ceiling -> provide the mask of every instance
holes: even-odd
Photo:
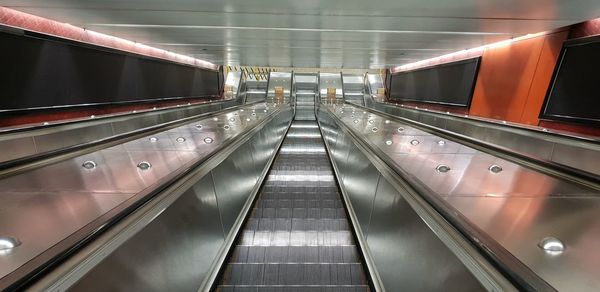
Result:
[[[529,33],[534,33],[575,23],[600,16],[600,2],[596,0],[326,0],[107,0],[0,0],[2,6],[120,37],[191,56],[217,64],[289,67],[354,68],[388,68]]]

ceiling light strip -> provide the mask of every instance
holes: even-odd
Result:
[[[76,41],[119,50],[156,58],[207,69],[215,70],[218,68],[215,64],[188,56],[153,47],[132,41],[100,33],[68,24],[25,13],[4,7],[0,7],[0,24],[59,37]]]
[[[493,43],[473,48],[463,50],[447,54],[440,56],[419,61],[395,67],[392,69],[392,73],[396,73],[418,69],[446,63],[458,61],[472,58],[482,56],[484,51],[489,48],[496,48],[506,46],[516,42],[541,36],[546,34],[549,32],[540,32],[538,33],[530,34]]]
[[[269,27],[247,26],[217,26],[195,25],[155,25],[151,24],[103,23],[93,23],[88,26],[109,27],[134,28],[164,28],[187,29],[218,29],[241,30],[253,30],[284,31],[315,32],[351,33],[376,33],[399,34],[414,34],[445,35],[470,35],[493,36],[503,36],[510,35],[509,33],[497,32],[458,31],[432,31],[410,30],[384,30],[362,29],[346,29],[324,28],[307,28],[285,27]]]

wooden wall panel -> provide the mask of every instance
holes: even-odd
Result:
[[[519,121],[521,123],[535,126],[539,125],[539,115],[543,106],[546,94],[548,90],[557,61],[560,54],[563,43],[566,39],[569,32],[565,30],[545,36],[537,67],[534,74],[531,86],[526,103],[524,107],[522,115]]]
[[[545,38],[540,36],[496,47],[486,49],[482,57],[482,61],[470,111],[470,115],[514,122],[520,121],[528,96]]]

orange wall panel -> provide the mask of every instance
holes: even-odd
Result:
[[[568,35],[568,31],[563,31],[552,34],[546,36],[544,42],[540,55],[538,63],[528,96],[520,121],[521,123],[535,126],[539,125],[539,115],[543,106],[546,94],[550,84],[552,77],[562,46]]]
[[[520,121],[529,93],[545,38],[542,36],[524,40],[497,47],[488,48],[484,51],[472,102],[470,110],[470,115],[514,122]]]

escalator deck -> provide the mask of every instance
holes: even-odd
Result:
[[[276,158],[257,201],[234,248],[216,290],[218,291],[369,291],[368,282],[344,207],[317,123],[313,121],[294,121]]]

